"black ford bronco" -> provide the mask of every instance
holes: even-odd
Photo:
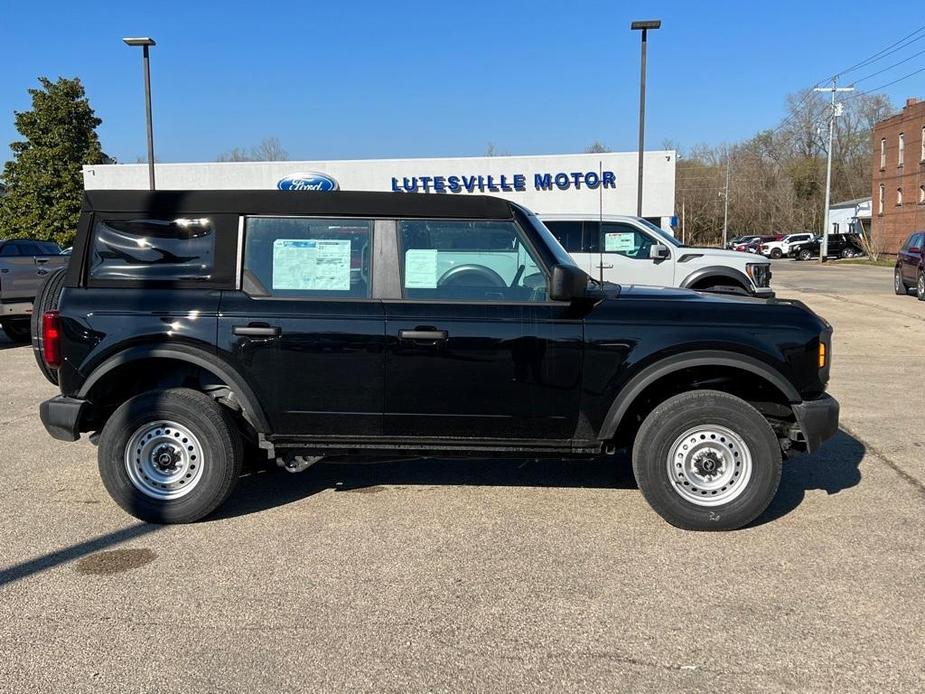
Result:
[[[88,191],[69,268],[53,275],[36,301],[38,365],[63,393],[41,405],[41,419],[52,437],[70,442],[91,431],[104,484],[117,503],[140,519],[161,523],[196,521],[216,509],[232,492],[246,455],[272,460],[290,471],[301,470],[324,456],[364,455],[592,457],[629,449],[638,486],[653,508],[670,523],[688,529],[716,530],[742,527],[764,512],[777,490],[783,455],[816,449],[837,431],[838,404],[824,393],[830,369],[831,327],[799,302],[636,286],[603,286],[588,279],[533,213],[503,199],[479,196],[344,192],[237,191]]]

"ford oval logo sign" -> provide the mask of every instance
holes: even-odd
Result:
[[[339,190],[339,185],[335,179],[325,174],[316,172],[293,174],[280,179],[277,183],[277,188],[281,190],[304,191],[318,191],[325,192]]]

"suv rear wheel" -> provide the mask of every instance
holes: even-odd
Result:
[[[925,301],[925,273],[921,270],[917,274],[916,290],[916,294],[917,298],[921,301]]]
[[[719,391],[704,390],[685,393],[670,398],[655,408],[644,421],[636,437],[633,450],[633,469],[641,491],[654,510],[672,525],[689,530],[732,530],[748,524],[767,509],[776,492],[781,474],[781,453],[777,437],[764,417],[744,400]]]
[[[908,289],[903,279],[899,268],[894,269],[894,291],[896,295],[908,295]]]
[[[142,520],[154,523],[185,523],[199,520],[213,511],[230,495],[241,473],[243,456],[240,436],[226,411],[209,397],[195,390],[178,388],[144,393],[128,400],[115,411],[103,428],[99,443],[98,462],[103,483],[114,500],[128,513]]]

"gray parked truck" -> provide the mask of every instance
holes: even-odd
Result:
[[[62,254],[61,248],[54,242],[24,239],[0,240],[0,323],[5,334],[13,341],[24,343],[31,339],[30,320],[34,300],[48,275],[56,269],[66,266],[69,256]]]

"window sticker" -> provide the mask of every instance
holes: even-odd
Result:
[[[437,263],[438,251],[434,249],[409,249],[405,256],[405,271],[404,284],[405,288],[428,288],[432,289],[437,287]]]
[[[610,232],[605,234],[605,252],[621,252],[632,251],[635,247],[635,232]]]
[[[278,239],[273,242],[273,289],[288,290],[327,290],[350,291],[350,274],[351,240],[312,240]]]

